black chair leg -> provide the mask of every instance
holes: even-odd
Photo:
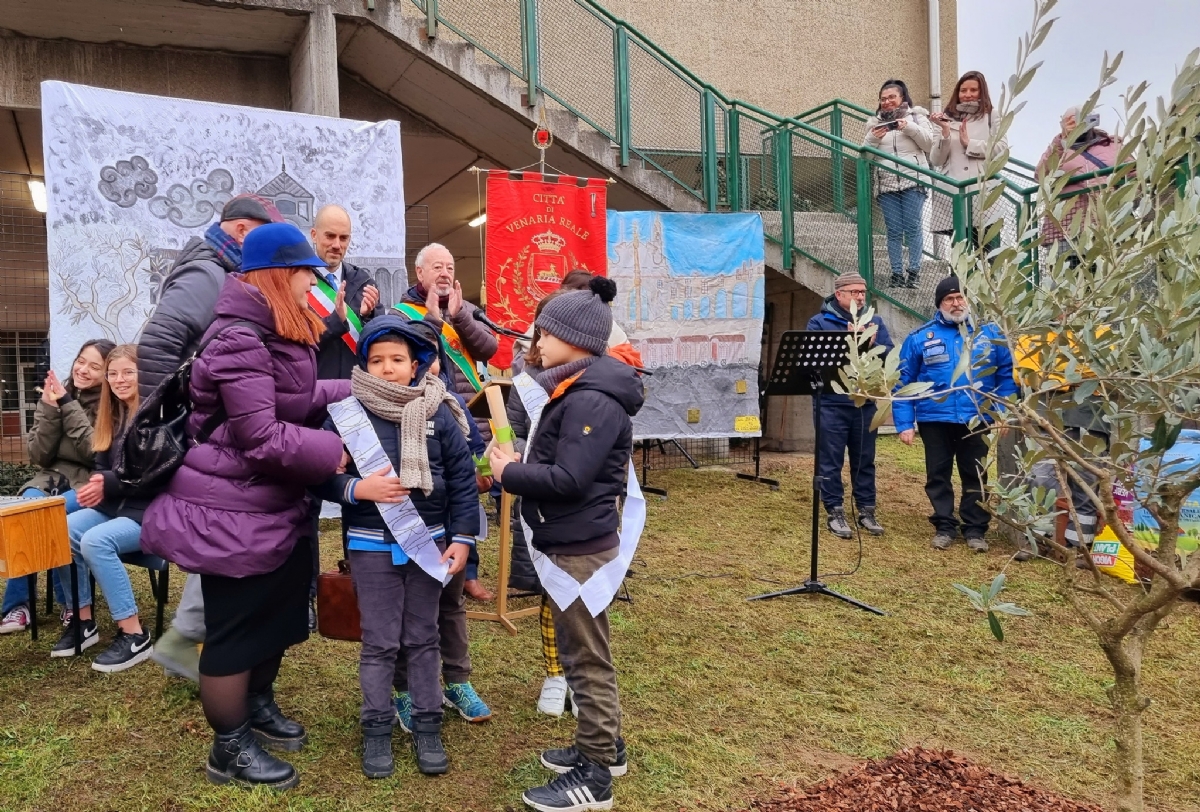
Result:
[[[78,569],[73,560],[71,567],[70,573],[71,581],[72,619],[70,621],[75,643],[75,656],[81,655],[82,647],[82,632],[79,605],[79,588]]]
[[[38,640],[38,626],[37,617],[38,613],[37,588],[37,573],[26,576],[27,583],[30,594],[30,622],[31,638],[34,642]]]
[[[46,614],[53,614],[54,604],[53,579],[53,571],[49,569],[46,573]]]

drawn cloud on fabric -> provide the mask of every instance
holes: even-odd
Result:
[[[206,178],[193,180],[189,186],[174,184],[166,191],[165,195],[156,197],[150,201],[149,210],[155,217],[168,220],[179,227],[194,228],[208,223],[232,196],[234,181],[232,174],[223,167],[210,172]]]
[[[143,156],[135,155],[128,160],[117,161],[115,166],[105,166],[101,169],[98,190],[104,198],[123,208],[129,208],[135,205],[139,199],[151,199],[157,191],[157,173],[151,169],[147,160]]]

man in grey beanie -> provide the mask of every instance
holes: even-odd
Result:
[[[619,554],[617,502],[624,490],[633,437],[631,418],[643,404],[643,388],[636,370],[606,353],[617,286],[601,276],[590,281],[588,290],[559,295],[547,303],[535,323],[541,334],[538,344],[545,370],[535,379],[549,395],[523,462],[494,447],[489,455],[494,476],[508,492],[522,497],[521,514],[532,533],[532,544],[581,585]],[[610,648],[607,608],[594,617],[580,598],[564,609],[550,601],[558,649],[568,685],[578,703],[575,745],[542,752],[540,762],[560,776],[544,786],[528,789],[523,796],[525,803],[538,810],[584,810],[612,808],[612,777],[624,774],[627,768],[615,669]]]
[[[845,458],[849,455],[852,490],[858,513],[858,524],[874,536],[883,535],[884,529],[876,517],[875,453],[877,432],[869,429],[877,408],[871,401],[858,408],[846,395],[827,390],[821,398],[821,429],[820,446],[816,449],[818,474],[821,478],[821,499],[827,513],[827,527],[838,537],[848,539],[854,534],[845,514],[842,475]],[[856,319],[866,308],[867,287],[864,277],[850,271],[836,278],[833,295],[826,299],[820,312],[811,318],[807,326],[808,331],[857,331]],[[871,342],[891,351],[894,346],[887,329],[876,313],[868,323],[878,329]]]

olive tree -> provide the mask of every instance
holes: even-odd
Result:
[[[1119,164],[1087,191],[1087,217],[1068,217],[1076,197],[1064,190],[1070,179],[1058,170],[1062,155],[1052,156],[1038,187],[1036,210],[1019,212],[1018,241],[990,251],[985,245],[1002,227],[993,223],[976,251],[963,243],[955,249],[951,262],[965,289],[975,323],[996,323],[1018,362],[1020,392],[1003,400],[976,389],[998,431],[989,431],[990,462],[996,462],[1002,431],[1015,441],[1008,476],[993,484],[988,499],[993,515],[1059,560],[1061,591],[1094,635],[1115,675],[1108,692],[1115,719],[1117,810],[1130,812],[1143,810],[1144,777],[1142,716],[1151,701],[1142,688],[1143,657],[1151,638],[1188,589],[1200,587],[1200,555],[1184,556],[1178,548],[1181,508],[1200,483],[1200,459],[1179,459],[1174,450],[1185,421],[1200,417],[1200,178],[1200,50],[1187,55],[1167,97],[1145,102],[1145,83],[1127,89]],[[1100,574],[1088,556],[1055,540],[1054,522],[1064,511],[1079,526],[1079,510],[1089,508],[1114,530],[1145,576],[1133,587]],[[924,383],[898,389],[899,353],[862,352],[850,341],[851,360],[841,383],[856,402],[879,401],[881,422],[895,400],[933,397]],[[1003,134],[1022,105],[1015,104],[1038,70],[1030,58],[1051,31],[1053,0],[1038,1],[1031,31],[1020,42],[1016,72],[1005,86],[999,108]],[[1113,488],[1126,487],[1158,523],[1157,543],[1140,543],[1117,515]],[[1105,56],[1099,87],[1079,112],[1080,126],[1065,139],[1068,143],[1083,132],[1083,119],[1097,104],[1101,89],[1113,83],[1122,58]],[[1064,412],[1089,407],[1097,420],[1096,431],[1079,433],[1063,423]],[[1041,236],[1042,217],[1065,224],[1066,243],[1048,245]],[[1002,181],[988,181],[975,204],[985,210],[1007,192]],[[966,352],[953,380],[962,388],[990,370],[972,369]],[[1006,152],[989,161],[988,176],[997,178],[1008,157]],[[1052,472],[1050,489],[1036,483],[1035,470]],[[865,329],[871,312],[855,315]]]

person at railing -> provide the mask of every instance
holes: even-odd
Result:
[[[1091,114],[1084,120],[1084,131],[1071,141],[1071,136],[1079,124],[1080,106],[1071,106],[1065,111],[1061,119],[1061,131],[1051,142],[1037,163],[1037,176],[1039,181],[1046,177],[1052,157],[1058,156],[1058,171],[1071,177],[1095,172],[1114,166],[1121,148],[1122,140],[1099,128],[1099,114]],[[1061,194],[1068,197],[1074,191],[1074,202],[1067,206],[1059,219],[1049,210],[1043,218],[1041,230],[1042,244],[1048,247],[1058,246],[1059,252],[1066,255],[1068,266],[1075,269],[1079,263],[1071,244],[1069,235],[1077,233],[1086,224],[1090,194],[1084,190],[1107,183],[1106,175],[1067,184]]]
[[[32,498],[53,495],[64,496],[66,513],[73,513],[81,509],[74,490],[87,484],[93,468],[92,434],[101,395],[104,362],[115,344],[107,339],[93,339],[82,346],[72,366],[72,373],[66,384],[62,384],[52,369],[47,373],[27,443],[27,451],[31,463],[40,467],[38,473],[21,487],[20,495]],[[8,580],[4,590],[0,634],[25,631],[35,610],[26,578]],[[61,579],[56,570],[52,576],[54,592],[63,608],[62,617],[64,628],[71,620]]]
[[[930,118],[937,127],[930,163],[940,172],[956,180],[977,180],[984,174],[988,160],[1007,149],[1007,140],[999,135],[1000,117],[995,114],[985,78],[979,71],[967,71],[958,81],[943,113],[934,113]],[[999,205],[993,206],[985,211],[981,209],[982,188],[977,185],[960,189],[955,193],[969,195],[970,224],[964,224],[973,248],[978,249],[988,226],[1003,218]],[[950,197],[943,197],[942,204],[934,207],[933,232],[952,236],[954,232],[953,213]],[[986,245],[989,252],[999,248],[1000,239],[998,234]]]
[[[889,161],[877,161],[875,172],[875,192],[886,226],[888,255],[891,269],[890,287],[917,287],[923,247],[922,219],[927,189],[908,176],[908,171]],[[897,79],[889,79],[880,87],[878,112],[866,121],[867,134],[863,143],[921,167],[929,167],[928,154],[933,145],[933,133],[928,111],[913,104],[905,83]],[[903,245],[906,240],[908,245],[907,278],[903,259]]]

